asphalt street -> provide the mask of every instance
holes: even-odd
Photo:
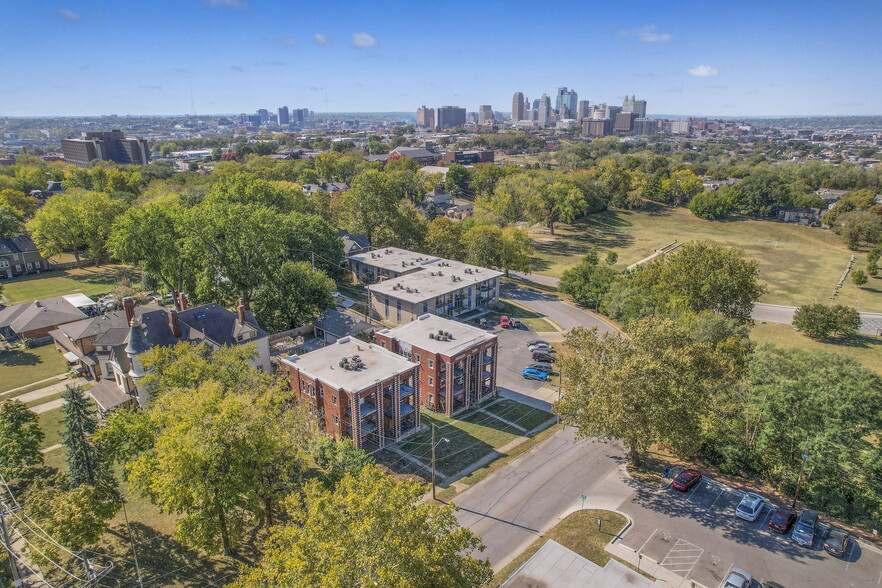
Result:
[[[510,285],[503,285],[500,297],[512,300],[529,307],[550,318],[560,325],[565,331],[577,326],[596,327],[600,333],[616,330],[612,324],[587,311],[566,303],[554,296],[546,293],[536,291],[523,287],[517,287]]]

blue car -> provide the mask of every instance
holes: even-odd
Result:
[[[546,381],[548,377],[547,374],[537,369],[529,368],[525,368],[522,372],[522,376],[526,379],[537,380],[542,381]]]
[[[795,525],[791,534],[791,540],[801,546],[811,548],[813,546],[818,527],[818,514],[810,510],[804,510],[800,515]]]

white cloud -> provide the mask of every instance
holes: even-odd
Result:
[[[58,12],[61,17],[66,20],[70,22],[79,22],[81,19],[80,15],[68,9],[62,9],[58,11]]]
[[[351,42],[352,46],[356,48],[369,48],[375,46],[376,40],[373,36],[367,33],[362,32],[353,35]]]
[[[711,77],[719,75],[719,71],[717,68],[706,65],[700,65],[693,68],[688,69],[689,75],[697,77]]]
[[[328,44],[331,42],[330,41],[326,35],[318,33],[314,35],[314,41],[316,44],[323,45]]]
[[[672,35],[658,32],[658,27],[655,25],[648,25],[637,29],[623,30],[618,33],[623,36],[637,36],[641,41],[651,43],[671,41]]]
[[[298,45],[298,41],[295,39],[288,37],[283,37],[278,39],[278,42],[285,46],[294,47]]]
[[[226,7],[240,9],[247,7],[247,3],[243,0],[203,0],[203,3],[208,6],[215,7]]]

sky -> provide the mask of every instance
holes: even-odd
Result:
[[[533,99],[567,85],[592,103],[620,104],[627,93],[648,101],[648,115],[784,116],[882,114],[882,60],[878,46],[882,7],[880,0],[653,1],[544,3],[533,0],[421,2],[384,0],[156,0],[152,1],[0,0],[0,116],[253,113],[257,108],[309,108],[317,112],[369,112],[414,111],[420,106],[459,105],[473,112],[483,103],[508,112],[515,90]]]

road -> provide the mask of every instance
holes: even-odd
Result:
[[[588,322],[580,322],[580,316],[571,310],[554,308],[555,312],[562,316],[566,324],[557,319],[551,311],[552,307],[545,305],[546,299],[554,300],[553,296],[538,293],[522,288],[517,289],[526,293],[522,296],[532,295],[545,298],[537,299],[536,302],[542,304],[542,308],[527,299],[522,300],[511,295],[503,287],[503,296],[520,301],[546,314],[558,322],[566,329],[581,324],[588,326],[598,326],[600,331],[611,330],[608,324],[603,329],[599,325],[602,321],[591,314],[583,312],[581,317]],[[762,303],[756,303],[751,317],[757,321],[791,325],[797,307]],[[882,313],[859,312],[862,322],[858,332],[869,335],[882,336]],[[537,274],[524,274],[517,272],[512,272],[511,277],[521,280],[551,287],[558,287],[559,278]],[[558,301],[561,304],[570,309],[579,310],[574,307]],[[584,319],[585,316],[592,318]]]
[[[619,464],[623,457],[622,446],[588,440],[575,441],[575,428],[567,427],[457,497],[454,502],[461,510],[456,513],[459,522],[481,536],[487,548],[479,557],[488,557],[496,570],[501,567],[549,528],[575,504],[579,503],[582,494],[596,498],[604,488],[616,487],[619,476]],[[611,498],[616,505],[625,497]]]
[[[509,285],[503,285],[501,291],[501,297],[512,300],[529,307],[550,318],[560,325],[565,331],[577,326],[596,327],[600,333],[616,330],[612,323],[594,314],[564,302],[555,296],[526,288]]]

